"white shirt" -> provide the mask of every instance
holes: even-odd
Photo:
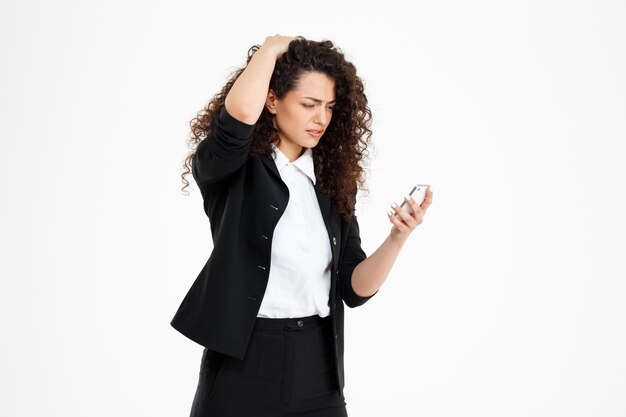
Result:
[[[289,189],[289,199],[288,204],[274,231],[271,252],[271,262],[268,283],[257,317],[282,318],[304,317],[316,314],[324,318],[330,314],[329,299],[332,256],[329,238],[313,185],[316,181],[311,149],[307,148],[297,160],[291,162],[276,145],[272,144],[272,156],[281,177]]]

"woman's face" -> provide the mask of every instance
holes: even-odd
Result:
[[[315,148],[332,118],[332,109],[336,101],[334,80],[326,74],[319,72],[306,72],[300,77],[298,85],[295,89],[288,92],[282,99],[278,99],[271,89],[268,93],[266,107],[274,116],[274,125],[277,129],[281,140],[280,150],[291,160],[297,159],[306,148]]]

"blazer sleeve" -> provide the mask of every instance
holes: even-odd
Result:
[[[205,139],[198,144],[195,155],[192,159],[192,176],[201,190],[207,187],[211,187],[226,179],[244,165],[248,156],[252,135],[256,126],[247,124],[236,119],[227,112],[225,106],[222,106],[219,115],[212,120],[209,131]]]
[[[367,297],[362,297],[355,292],[352,286],[352,273],[356,266],[367,257],[361,246],[361,241],[359,227],[356,215],[354,215],[351,220],[348,229],[348,233],[344,255],[339,268],[339,276],[342,298],[347,306],[353,308],[362,305],[375,295],[377,292]]]

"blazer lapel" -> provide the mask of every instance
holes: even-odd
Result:
[[[260,158],[266,166],[273,174],[279,182],[285,186],[286,189],[286,187],[279,172],[275,162],[268,156],[264,155],[260,155]]]

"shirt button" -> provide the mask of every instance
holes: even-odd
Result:
[[[333,245],[336,245],[336,239],[333,235]]]
[[[297,326],[299,327],[303,327],[303,323],[304,324],[302,320],[298,320],[297,322]]]

